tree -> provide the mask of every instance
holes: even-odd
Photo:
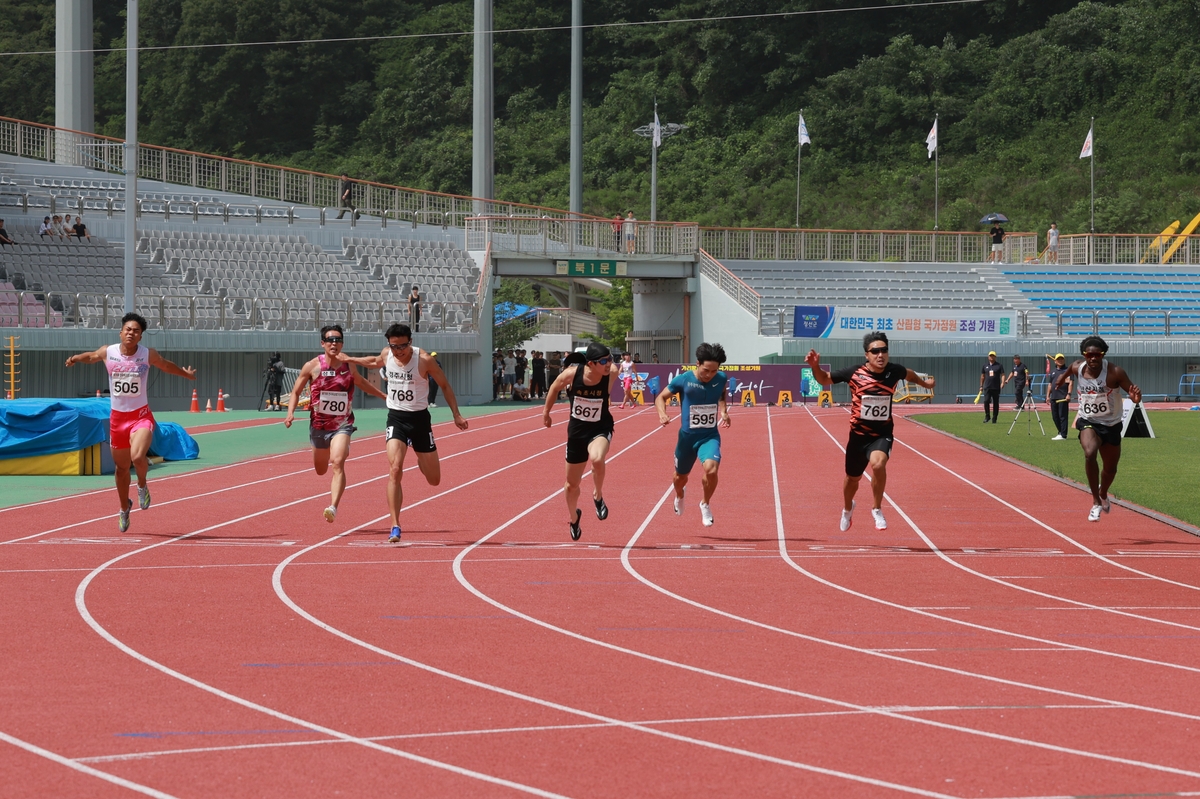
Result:
[[[633,328],[633,296],[631,279],[614,279],[610,290],[606,292],[601,302],[593,307],[602,327],[602,335],[599,340],[610,347],[624,351],[626,347],[626,336]]]
[[[510,350],[540,333],[541,322],[527,318],[527,311],[538,306],[537,294],[533,286],[529,281],[517,278],[504,278],[493,296],[493,346],[497,349]]]

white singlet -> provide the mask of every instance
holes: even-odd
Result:
[[[422,377],[419,372],[420,352],[419,347],[413,347],[411,357],[407,365],[401,364],[389,350],[384,371],[387,382],[387,408],[394,410],[412,412],[425,410],[428,406],[428,398],[429,386],[427,377]]]
[[[1097,378],[1090,378],[1084,375],[1084,367],[1081,367],[1078,374],[1077,387],[1079,405],[1077,417],[1100,424],[1112,426],[1121,422],[1123,411],[1122,405],[1113,399],[1114,388],[1107,386],[1108,361],[1102,358],[1100,373]]]
[[[619,363],[618,372],[619,379],[632,378],[635,376],[636,365],[632,361],[626,362],[623,360]]]
[[[108,346],[105,364],[109,375],[111,406],[112,410],[126,412],[139,410],[148,404],[146,388],[149,369],[149,349],[139,344],[135,353],[131,356],[122,355],[120,343]]]

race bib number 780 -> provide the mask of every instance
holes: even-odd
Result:
[[[324,391],[320,393],[317,405],[317,412],[321,414],[335,417],[348,415],[349,409],[348,392]]]

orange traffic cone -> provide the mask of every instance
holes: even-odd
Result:
[[[212,404],[211,399],[207,400],[206,401],[205,413],[211,413],[212,411]]]
[[[196,389],[193,389],[190,408],[190,413],[199,413],[200,411],[198,401],[198,393]]]
[[[216,412],[226,412],[224,400],[225,396],[221,388],[218,391],[217,403]]]

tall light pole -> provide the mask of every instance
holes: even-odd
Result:
[[[650,216],[650,222],[657,222],[657,207],[656,203],[657,187],[657,151],[664,139],[677,134],[687,129],[687,125],[675,123],[660,124],[657,112],[657,102],[655,99],[654,121],[650,124],[642,126],[634,130],[634,134],[652,139],[651,209]]]
[[[473,146],[472,193],[474,197],[489,200],[494,198],[494,94],[493,71],[493,0],[475,0],[474,5],[473,101]],[[476,201],[474,211],[478,215],[486,214],[488,210],[483,203]]]
[[[127,313],[135,311],[136,241],[137,209],[138,131],[138,0],[127,0],[126,133],[124,161],[125,173],[125,218],[124,281],[125,309]]]
[[[583,82],[583,30],[583,0],[572,0],[571,59],[570,147],[570,171],[569,210],[574,214],[582,214],[583,181],[582,172],[583,122],[582,104]]]

